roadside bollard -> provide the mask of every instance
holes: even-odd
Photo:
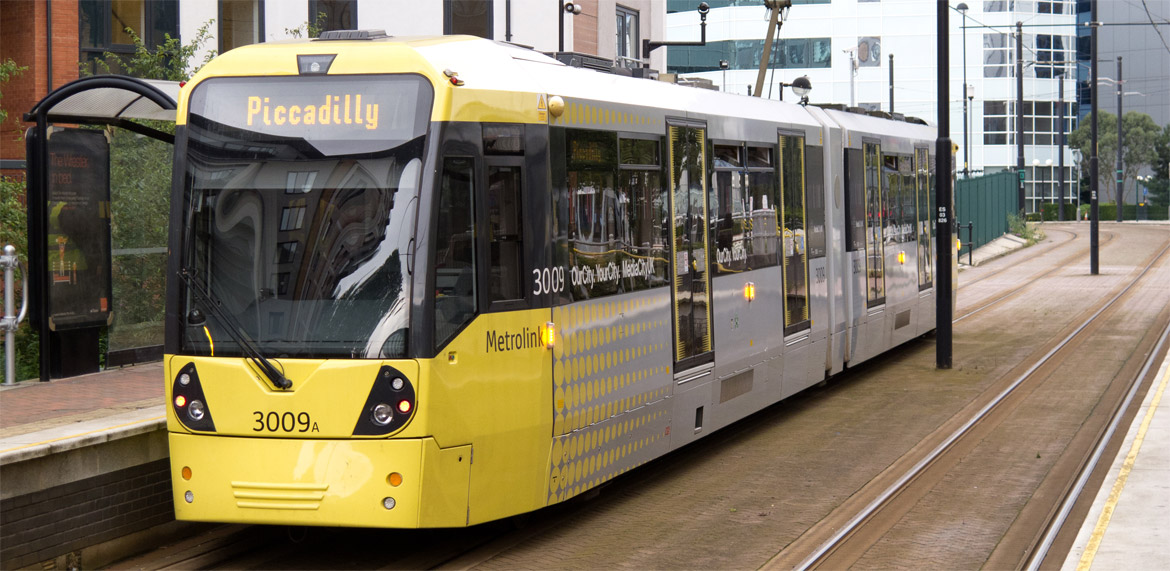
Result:
[[[0,320],[0,327],[5,333],[5,376],[4,385],[11,385],[15,383],[15,331],[20,322],[26,317],[28,301],[27,295],[28,289],[27,273],[16,255],[16,249],[11,245],[6,245],[0,258],[0,266],[4,272],[4,313]],[[22,302],[19,314],[13,315],[14,298],[13,291],[14,281],[13,270],[20,266],[23,286],[22,291]]]

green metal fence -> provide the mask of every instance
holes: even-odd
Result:
[[[955,223],[965,225],[974,223],[974,231],[971,235],[965,227],[959,233],[959,237],[964,243],[963,248],[977,248],[1003,235],[1009,230],[1008,215],[1016,213],[1018,204],[1017,175],[1009,171],[974,178],[958,179],[955,186]],[[968,241],[974,243],[968,247]]]

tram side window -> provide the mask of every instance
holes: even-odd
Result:
[[[618,164],[617,133],[589,130],[569,130],[566,137],[569,239],[570,249],[569,285],[574,300],[594,298],[619,292],[620,284],[611,271],[611,264],[619,264],[615,251],[630,242],[629,227],[625,218],[618,215],[625,212],[625,206],[622,202],[615,185]]]
[[[435,313],[434,320],[436,347],[441,347],[469,322],[476,312],[475,272],[474,177],[473,159],[460,157],[449,157],[445,159],[441,179],[434,254]]]
[[[747,260],[751,269],[775,266],[779,263],[780,239],[778,219],[779,205],[776,199],[777,188],[776,165],[774,158],[775,152],[774,147],[747,146],[747,192],[749,199],[748,207],[751,249]]]
[[[813,259],[825,257],[826,253],[825,210],[824,166],[824,148],[819,146],[807,146],[806,151],[805,161],[806,169],[807,201],[806,208],[808,217],[807,224],[808,258]]]
[[[630,237],[621,266],[622,279],[629,291],[665,285],[668,272],[668,250],[670,238],[669,215],[669,199],[661,181],[661,144],[659,140],[623,138],[619,140],[620,153],[619,196],[626,201],[624,211],[629,217]]]
[[[524,300],[523,235],[521,196],[521,168],[512,166],[491,166],[488,170],[488,181],[487,201],[491,272],[490,281],[490,301]]]
[[[845,149],[845,190],[846,194],[845,207],[846,220],[845,239],[847,251],[865,251],[866,219],[866,211],[863,157],[862,151],[858,149]]]
[[[876,143],[864,143],[865,194],[866,214],[865,240],[867,264],[867,300],[870,307],[883,303],[885,296],[884,254],[884,239],[883,232],[885,215],[882,195],[880,145]]]
[[[744,183],[745,163],[743,159],[744,147],[740,145],[713,145],[712,199],[710,206],[714,214],[711,224],[715,250],[714,269],[717,274],[740,272],[750,269],[748,258],[751,251],[750,235],[749,200]]]
[[[733,273],[777,265],[778,235],[775,165],[773,159],[773,148],[747,145],[712,145],[714,159],[711,188],[712,238],[715,248],[714,271],[718,274]]]
[[[914,182],[911,157],[907,155],[892,155],[883,155],[883,188],[887,215],[885,233],[886,242],[890,244],[906,243],[915,240],[914,221],[916,217],[913,195]]]
[[[805,189],[804,140],[801,136],[780,135],[781,171],[781,196],[785,302],[785,335],[809,326],[808,287],[807,214],[805,207]]]
[[[931,288],[932,282],[933,252],[931,218],[930,197],[933,193],[929,185],[928,150],[923,148],[915,149],[915,157],[916,199],[917,211],[916,226],[918,234],[918,256],[919,284],[921,289]]]

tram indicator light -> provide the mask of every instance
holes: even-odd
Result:
[[[552,322],[547,322],[541,331],[542,343],[547,348],[554,348],[556,339],[555,330],[555,324]]]
[[[185,406],[187,401],[186,402],[186,398],[182,395],[178,395],[175,399],[175,405],[180,408]]]
[[[406,400],[400,400],[397,406],[400,413],[406,414],[410,412],[412,405],[410,401]]]

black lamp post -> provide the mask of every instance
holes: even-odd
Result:
[[[955,9],[963,15],[963,31],[962,35],[963,41],[963,102],[964,124],[964,159],[963,172],[965,176],[969,176],[969,148],[970,142],[968,128],[968,107],[970,96],[968,92],[967,68],[966,65],[966,22],[967,12],[969,8],[966,3],[960,3]]]
[[[791,87],[795,95],[800,96],[800,105],[806,105],[809,103],[808,96],[812,88],[810,80],[807,76],[800,76],[790,83],[780,82],[780,100],[783,101],[783,87]]]
[[[559,28],[559,37],[558,52],[564,52],[564,24],[565,14],[574,15],[578,15],[582,12],[580,5],[572,2],[566,2],[563,0],[559,0],[560,4],[560,8],[558,12]]]

